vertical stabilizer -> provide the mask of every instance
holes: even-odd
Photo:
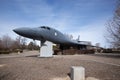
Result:
[[[80,39],[80,35],[79,34],[77,40],[79,43]]]

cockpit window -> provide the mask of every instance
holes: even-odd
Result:
[[[45,27],[49,30],[51,29],[49,27]]]
[[[40,28],[47,28],[45,26],[41,26]]]
[[[50,28],[46,26],[43,26],[39,27],[45,29],[50,30]]]

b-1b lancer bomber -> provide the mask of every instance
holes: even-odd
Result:
[[[30,38],[34,40],[40,40],[41,42],[41,46],[47,41],[53,42],[53,43],[61,45],[60,46],[60,47],[62,50],[67,48],[71,46],[74,46],[79,49],[85,48],[88,44],[86,44],[86,43],[82,41],[74,40],[70,39],[70,38],[59,31],[53,28],[46,26],[39,26],[41,27],[33,28],[28,28],[26,27],[14,29],[13,31],[18,34],[25,37]]]
[[[32,28],[28,28],[26,27],[14,29],[13,31],[22,36],[33,39],[34,40],[40,40],[43,44],[45,41],[49,41],[52,42],[56,44],[67,45],[86,45],[86,44],[82,42],[84,41],[71,40],[70,38],[59,31],[55,29],[45,26],[40,26],[42,27]]]

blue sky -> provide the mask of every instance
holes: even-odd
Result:
[[[105,31],[105,27],[108,20],[112,18],[114,13],[116,2],[116,0],[0,0],[0,36],[7,34],[12,37],[15,38],[17,35],[12,31],[14,28],[23,27],[37,27],[43,25],[49,26],[57,29],[64,33],[71,34],[72,34],[74,38],[77,38],[78,35],[80,35],[80,40],[86,41],[90,41],[93,43],[91,44],[100,43],[103,47],[107,45],[104,38]]]

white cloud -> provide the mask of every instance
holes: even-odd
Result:
[[[14,14],[13,14],[9,14],[13,16],[7,18],[6,20],[2,19],[0,21],[0,26],[2,26],[0,31],[0,35],[3,34],[7,33],[11,35],[12,36],[16,36],[15,33],[13,33],[12,29],[19,27],[37,27],[43,25],[49,26],[57,29],[64,33],[69,33],[73,34],[73,36],[77,38],[78,34],[79,36],[80,34],[81,40],[90,41],[94,44],[98,42],[99,42],[103,45],[102,46],[106,45],[104,43],[103,34],[104,36],[104,31],[105,27],[104,24],[106,20],[106,19],[105,18],[108,17],[112,14],[106,14],[109,16],[104,15],[104,14],[96,12],[97,9],[97,7],[101,7],[98,9],[103,9],[102,6],[97,6],[97,4],[100,2],[98,1],[103,2],[99,0],[93,0],[89,2],[85,0],[78,0],[78,2],[72,0],[68,2],[63,0],[62,2],[60,1],[62,0],[58,1],[55,5],[50,5],[45,1],[47,0],[35,0],[37,1],[31,0],[14,0],[18,3],[15,4],[17,5],[16,8],[21,12],[15,15],[19,15],[19,17],[14,17]],[[100,4],[105,6],[106,3],[105,3]],[[101,15],[99,16],[95,15],[97,14]],[[94,14],[94,11],[97,13]],[[64,2],[63,4],[61,3],[63,2]],[[14,13],[14,11],[12,12]],[[102,18],[100,18],[101,16]],[[104,18],[102,17],[106,17]]]
[[[43,19],[47,17],[49,18],[53,16],[54,16],[53,10],[52,6],[50,6],[44,1],[46,0],[35,0],[37,1],[29,0],[17,0],[17,2],[18,6],[23,13],[27,15],[26,16],[30,17],[34,19],[37,19],[42,18]]]
[[[106,27],[105,26],[105,22],[98,22],[96,23],[87,25],[79,28],[79,31],[75,32],[71,32],[71,33],[74,37],[75,40],[78,36],[79,34],[80,36],[80,40],[83,41],[88,41],[92,42],[93,45],[97,44],[95,43],[100,43],[102,47],[106,46],[107,44],[105,42],[105,38],[104,38]]]

